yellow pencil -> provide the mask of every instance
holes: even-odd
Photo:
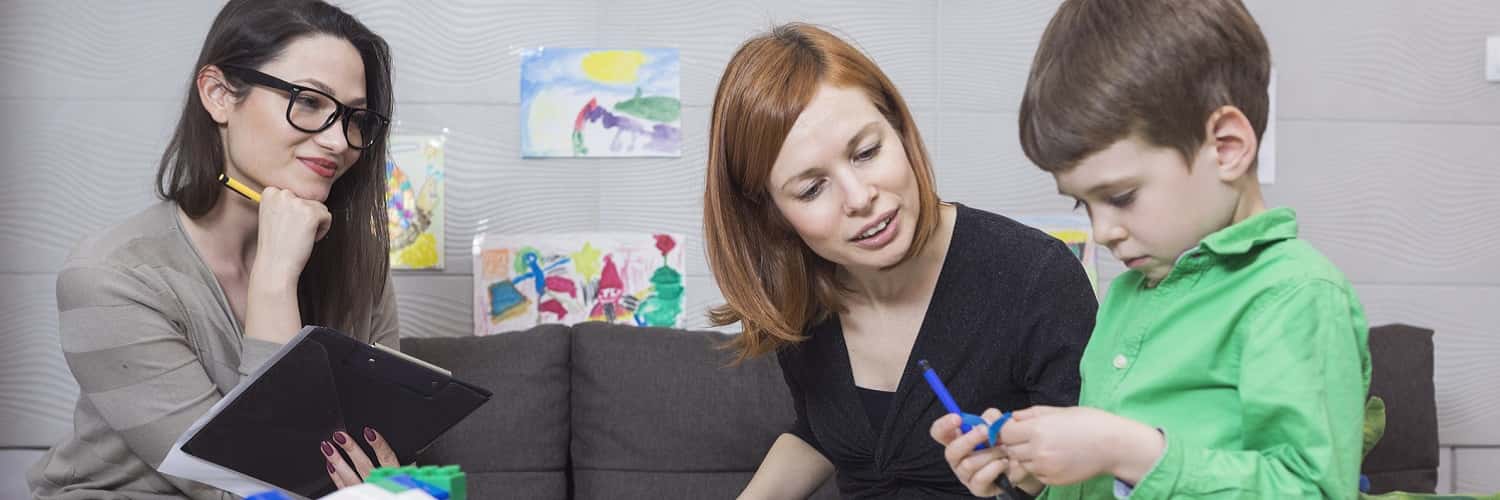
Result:
[[[252,190],[243,184],[225,174],[221,174],[218,179],[222,183],[229,188],[248,199],[259,204],[261,200],[260,194]]]

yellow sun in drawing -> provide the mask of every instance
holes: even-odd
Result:
[[[638,79],[638,68],[647,61],[645,54],[635,50],[606,50],[592,52],[584,56],[581,62],[582,69],[589,78],[607,84],[628,84],[634,82]]]
[[[587,281],[591,281],[599,272],[601,252],[596,248],[592,247],[590,243],[586,242],[583,248],[578,252],[570,254],[574,261],[574,267],[583,278]]]

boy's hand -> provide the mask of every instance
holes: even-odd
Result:
[[[1072,484],[1100,475],[1110,475],[1133,484],[1138,483],[1154,465],[1164,450],[1165,442],[1161,434],[1149,426],[1093,408],[1083,407],[1062,408],[1038,406],[1015,412],[1011,420],[1001,431],[1001,439],[1008,454],[1044,483],[1052,485]]]
[[[949,414],[934,421],[930,429],[930,434],[936,442],[945,446],[945,459],[957,478],[977,497],[994,497],[1002,492],[997,482],[1001,474],[1008,476],[1012,483],[1033,494],[1041,491],[1042,485],[1017,463],[1006,456],[1004,448],[998,446],[976,451],[975,446],[988,440],[988,429],[982,426],[971,429],[968,433],[961,433],[961,420],[957,414]],[[992,422],[1000,419],[1001,411],[991,408],[980,416],[987,421]]]

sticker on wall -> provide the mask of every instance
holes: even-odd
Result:
[[[1069,215],[1026,216],[1015,217],[1017,221],[1045,232],[1062,241],[1079,261],[1083,267],[1097,296],[1098,290],[1098,278],[1097,263],[1098,245],[1093,241],[1091,232],[1092,228],[1089,218],[1084,215],[1067,214]]]
[[[393,269],[442,269],[444,265],[444,142],[442,136],[400,136],[392,135],[388,145],[386,204],[390,245],[390,264]]]
[[[680,157],[682,139],[679,56],[677,49],[591,49],[546,47],[522,53],[520,90],[521,150],[523,157]]]
[[[1274,184],[1276,176],[1276,133],[1277,111],[1277,74],[1273,67],[1270,76],[1268,90],[1268,110],[1266,127],[1263,133],[1258,152],[1257,171],[1258,179],[1261,184]]]
[[[521,330],[543,323],[572,324],[591,320],[634,326],[683,327],[685,296],[683,236],[678,234],[603,233],[558,235],[478,235],[474,244],[474,322],[476,335],[488,335]]]

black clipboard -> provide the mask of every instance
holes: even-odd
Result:
[[[365,427],[375,428],[404,465],[411,462],[416,455],[493,396],[489,391],[453,378],[447,371],[380,345],[365,344],[329,327],[308,326],[261,368],[247,385],[243,384],[226,397],[234,397],[181,446],[183,452],[304,497],[317,498],[335,491],[318,446],[339,430],[345,430],[373,461],[375,456],[361,436]]]

